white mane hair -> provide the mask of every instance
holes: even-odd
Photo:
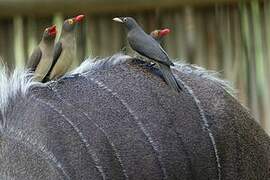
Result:
[[[179,61],[173,63],[176,65],[173,67],[172,68],[180,71],[186,74],[192,74],[211,81],[215,83],[220,86],[231,95],[234,97],[236,97],[237,92],[233,86],[233,83],[227,80],[220,78],[220,73],[216,71],[207,70],[204,68],[194,64],[190,64]]]
[[[15,97],[19,94],[21,95],[25,95],[30,86],[34,85],[35,84],[42,84],[32,80],[32,73],[31,73],[26,70],[22,68],[16,68],[13,72],[9,72],[6,66],[0,63],[0,110],[3,116],[5,113],[6,108],[8,105],[9,101]]]
[[[52,83],[56,81],[45,83],[45,84],[33,81],[33,74],[28,71],[28,70],[20,68],[15,68],[15,70],[11,72],[8,71],[6,67],[3,63],[0,63],[0,117],[5,115],[6,108],[11,100],[15,98],[18,94],[23,97],[26,94],[30,87],[35,86],[46,86],[50,83]],[[104,58],[89,58],[82,62],[80,66],[71,71],[67,73],[61,78],[67,78],[71,76],[78,75],[84,75],[92,71],[109,69],[123,63],[131,62],[134,58],[130,56],[119,53],[112,56]],[[236,94],[234,90],[229,82],[221,79],[217,75],[217,73],[212,71],[208,71],[201,67],[180,62],[176,62],[173,68],[187,74],[191,74],[202,77],[206,79],[214,82],[221,86],[228,92],[232,95]]]
[[[121,53],[117,53],[112,56],[104,58],[97,58],[99,57],[93,58],[89,58],[85,60],[76,68],[67,74],[67,76],[69,75],[82,74],[86,73],[90,71],[97,70],[102,70],[106,69],[111,68],[120,64],[124,63],[133,59],[131,56],[125,55]]]
[[[221,86],[225,90],[231,95],[234,97],[236,96],[236,91],[233,86],[233,84],[229,81],[220,78],[220,73],[213,71],[206,70],[206,69],[197,65],[191,64],[186,63],[178,60],[174,62],[175,66],[173,67],[172,68],[182,72],[182,73],[189,74],[193,74],[193,75],[201,77],[216,83],[217,85]],[[78,74],[83,74],[89,72],[89,71],[106,69],[111,68],[116,65],[130,61],[135,58],[130,56],[121,54],[122,53],[118,53],[114,55],[103,59],[99,58],[95,58],[93,59],[89,58],[82,62],[81,65],[70,72],[65,75],[68,76]]]

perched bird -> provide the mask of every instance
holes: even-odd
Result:
[[[79,15],[75,17],[65,20],[63,24],[61,33],[59,41],[55,44],[53,54],[53,63],[49,72],[48,71],[48,76],[45,81],[50,80],[56,79],[64,75],[68,70],[72,64],[73,60],[76,58],[76,41],[75,28],[77,23],[81,22],[84,17],[84,15]]]
[[[171,32],[171,30],[167,28],[163,29],[157,29],[151,32],[150,35],[151,36],[159,43],[161,42],[162,38]]]
[[[157,29],[153,31],[149,34],[151,36],[160,44],[164,36],[165,36],[171,32],[171,30],[167,28],[163,29]],[[148,64],[149,64],[150,67],[152,67],[156,64],[154,63],[152,63],[151,60],[150,60],[147,58],[140,57],[140,59],[142,59]]]
[[[175,78],[170,68],[170,66],[174,65],[170,60],[167,54],[156,40],[151,36],[145,33],[143,30],[132,17],[119,17],[117,18],[113,18],[114,21],[123,23],[127,29],[128,31],[127,38],[131,48],[140,54],[150,59],[155,63],[157,63],[162,74],[164,79],[170,87],[172,87],[175,91],[180,92],[182,88],[181,88],[179,84]]]
[[[161,41],[163,38],[165,36],[171,32],[171,30],[167,28],[163,29],[157,29],[153,31],[148,35],[152,36],[158,43],[161,43]],[[122,47],[120,51],[124,54],[127,54],[127,47],[123,46],[125,47]],[[147,61],[148,64],[149,62],[145,59],[143,59]],[[142,58],[141,56],[140,58]]]
[[[43,81],[41,80],[45,77],[49,70],[52,64],[52,59],[54,44],[55,39],[57,32],[56,27],[54,24],[53,26],[46,28],[44,31],[42,39],[38,46],[35,48],[30,57],[27,63],[27,68],[34,72],[34,79],[37,81]]]

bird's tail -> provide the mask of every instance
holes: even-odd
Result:
[[[172,72],[170,68],[170,66],[159,63],[160,70],[162,74],[164,79],[170,87],[174,89],[175,91],[179,92],[183,89],[182,88],[177,81]]]

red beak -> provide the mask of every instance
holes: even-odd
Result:
[[[170,33],[172,31],[170,29],[166,28],[164,29],[162,29],[159,33],[160,36],[162,37]]]
[[[84,15],[79,15],[75,17],[75,22],[79,22],[83,20],[82,19],[86,16]]]
[[[56,25],[54,25],[50,27],[49,30],[49,35],[51,36],[55,36],[57,33]]]

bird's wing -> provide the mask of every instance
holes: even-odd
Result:
[[[39,63],[42,56],[42,52],[40,48],[41,47],[39,47],[35,48],[35,49],[31,55],[27,63],[27,68],[33,70],[31,71],[35,71],[35,70]]]
[[[140,33],[136,32],[133,34],[128,35],[128,40],[132,49],[136,51],[142,55],[147,57],[150,59],[155,60],[161,63],[168,65],[173,65],[173,64],[170,60],[167,54],[156,40],[155,40],[150,36],[145,33],[139,32]]]
[[[53,57],[52,68],[54,66],[57,61],[57,60],[61,54],[62,50],[62,44],[60,41],[56,43],[54,47],[53,53]]]
[[[49,71],[48,72],[46,76],[43,80],[43,82],[47,81],[47,79],[51,72],[58,59],[61,54],[62,50],[62,44],[59,40],[55,45],[53,51],[53,59],[52,64]]]

